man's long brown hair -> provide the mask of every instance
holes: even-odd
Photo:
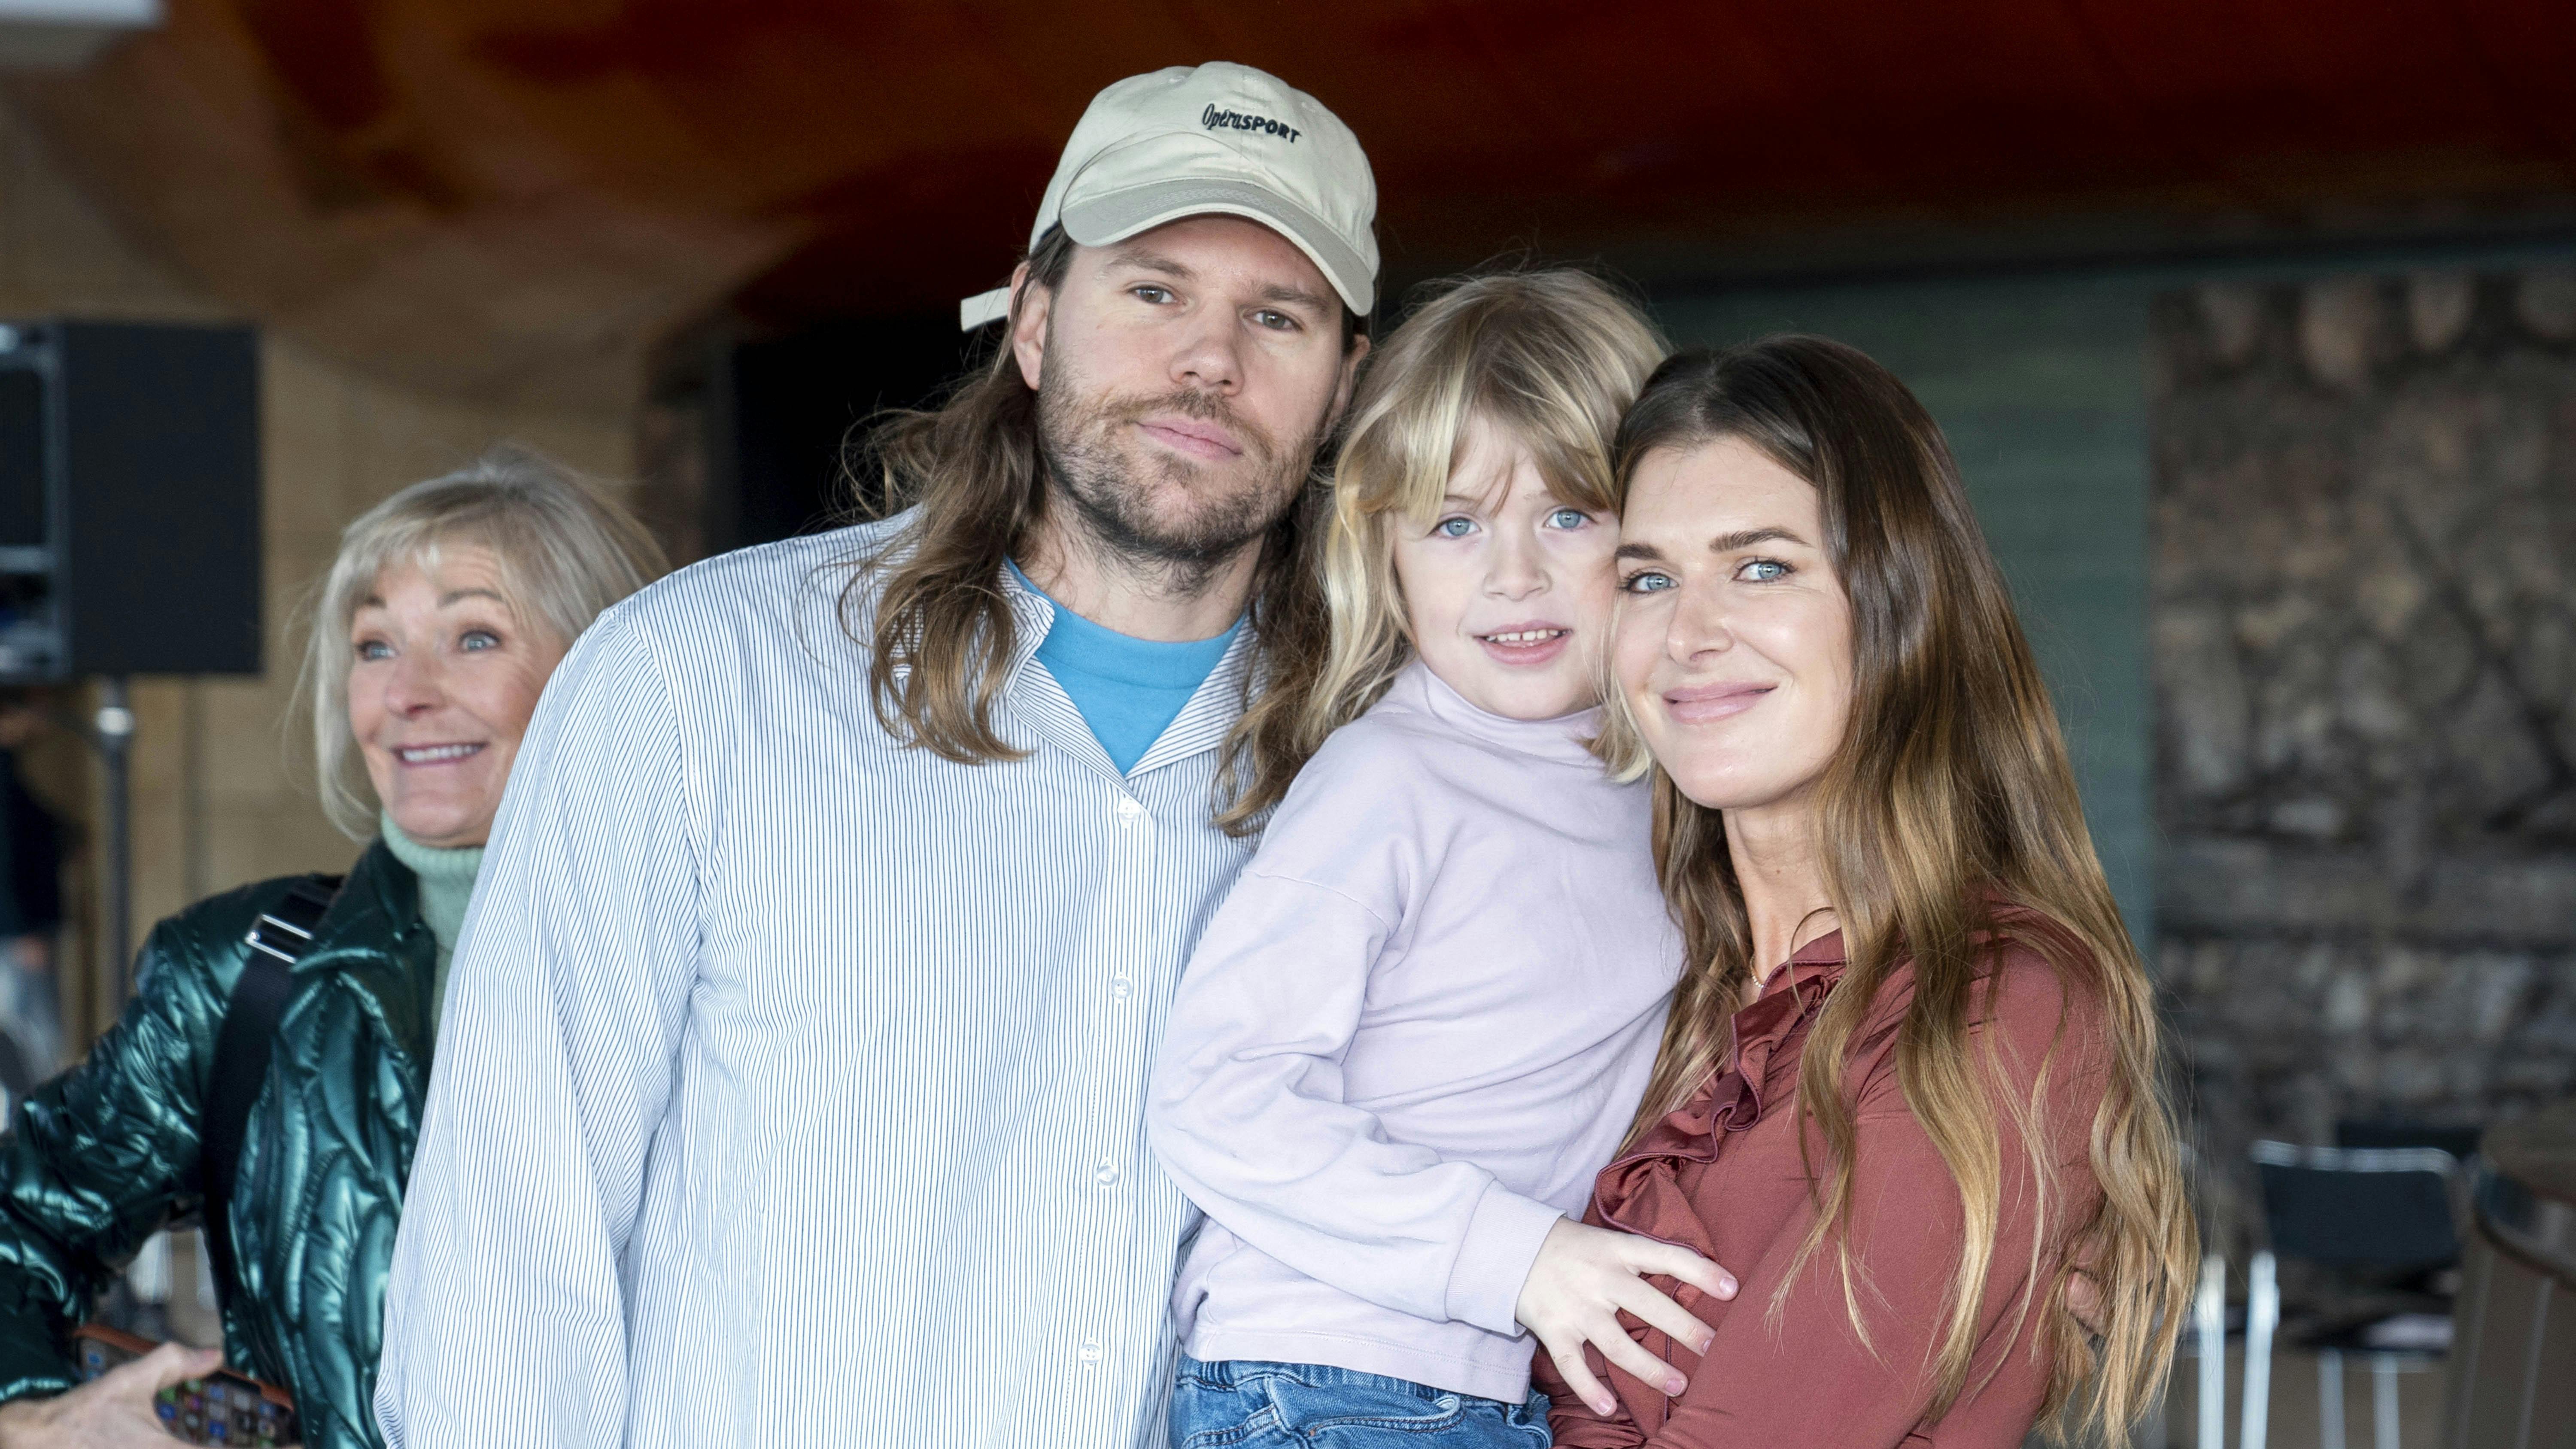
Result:
[[[2194,1272],[2196,1238],[2163,1086],[2160,1029],[2151,988],[2091,845],[2055,712],[1939,428],[1901,382],[1862,353],[1825,339],[1792,336],[1672,358],[1653,377],[1623,423],[1616,451],[1623,481],[1648,454],[1735,438],[1816,487],[1829,559],[1849,599],[1855,679],[1845,738],[1816,790],[1815,848],[1844,938],[1847,972],[1818,1017],[1800,1066],[1796,1108],[1823,1145],[1816,1221],[1796,1260],[1834,1249],[1854,1322],[1866,1342],[1862,1279],[1842,1230],[1852,1209],[1855,1106],[1847,1071],[1855,1034],[1891,974],[1910,963],[1915,985],[1894,1058],[1905,1099],[1955,1178],[1967,1229],[1930,1370],[1935,1417],[1969,1388],[1985,1279],[1998,1243],[2000,1111],[2018,1128],[2040,1194],[2029,1281],[2017,1314],[2040,1314],[2037,1344],[2055,1366],[2042,1418],[2054,1421],[2081,1389],[2080,1417],[2107,1429],[2130,1425],[2159,1397]],[[1719,812],[1695,803],[1658,769],[1653,781],[1655,857],[1689,955],[1636,1131],[1686,1102],[1731,1051],[1731,1023],[1760,964]],[[2098,1007],[2110,1066],[2088,1144],[2103,1203],[2089,1221],[2069,1221],[2042,1122],[2053,1062],[2043,1062],[2029,1100],[1998,1090],[1993,1035],[1974,1053],[1970,1029],[2005,938],[2046,958],[2073,999]],[[2098,1280],[2103,1341],[2097,1354],[2064,1299],[2075,1264]],[[1648,762],[1633,724],[1614,706],[1601,748],[1615,766],[1642,771]]]
[[[916,509],[909,524],[859,564],[841,599],[843,626],[872,646],[869,673],[872,709],[894,738],[963,764],[1023,759],[1028,751],[1002,738],[992,714],[1015,651],[1018,630],[1002,581],[1006,563],[1022,550],[1050,504],[1036,392],[1027,386],[1008,342],[1003,345],[935,409],[892,413],[875,427],[866,450],[884,485],[879,517]],[[1267,677],[1312,674],[1330,643],[1318,552],[1330,495],[1320,470],[1310,468],[1306,484],[1264,539],[1247,624],[1254,632],[1260,662],[1243,677],[1246,702]],[[1247,795],[1274,800],[1304,761],[1281,740],[1253,737],[1239,725],[1226,741],[1211,815]],[[1075,245],[1056,228],[1031,249],[1025,285],[1011,298],[1011,324],[1016,324],[1029,287],[1061,288]],[[1258,829],[1260,818],[1229,814],[1226,824],[1237,834]],[[864,591],[875,584],[873,620],[862,624]],[[1362,321],[1345,315],[1346,348]]]

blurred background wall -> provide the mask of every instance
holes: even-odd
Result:
[[[2157,690],[2155,816],[2161,835],[2160,962],[2193,1051],[2204,1136],[2236,1150],[2256,1135],[2323,1143],[2353,1117],[2473,1124],[2528,1112],[2566,1094],[2576,1073],[2576,369],[2576,269],[2362,273],[2296,287],[2211,284],[2163,295],[2154,304],[2150,633]]]

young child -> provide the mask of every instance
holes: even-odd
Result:
[[[1585,1340],[1648,1382],[1679,1381],[1615,1325],[1622,1306],[1697,1343],[1701,1325],[1637,1277],[1666,1272],[1723,1296],[1733,1280],[1688,1252],[1576,1222],[1633,1112],[1656,1053],[1681,950],[1653,867],[1646,788],[1613,783],[1588,749],[1613,606],[1616,503],[1608,440],[1665,349],[1650,324],[1603,283],[1576,271],[1486,274],[1437,296],[1392,335],[1362,381],[1338,467],[1325,562],[1333,638],[1320,678],[1277,681],[1247,725],[1289,731],[1313,757],[1279,803],[1257,854],[1207,929],[1176,993],[1147,1109],[1152,1146],[1169,1174],[1208,1215],[1178,1275],[1173,1305],[1184,1349],[1171,1408],[1175,1449],[1300,1444],[1330,1425],[1408,1430],[1405,1443],[1547,1445],[1545,1402],[1529,1396],[1532,1327],[1586,1397],[1612,1402],[1582,1366]]]

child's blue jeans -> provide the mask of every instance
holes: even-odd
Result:
[[[1172,1449],[1508,1449],[1548,1449],[1547,1399],[1534,1393],[1526,1404],[1512,1405],[1388,1377],[1328,1366],[1251,1361],[1205,1362],[1181,1357],[1169,1416]]]

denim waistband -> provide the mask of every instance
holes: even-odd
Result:
[[[1450,1398],[1478,1402],[1497,1402],[1404,1379],[1322,1364],[1237,1360],[1206,1362],[1183,1355],[1179,1359],[1175,1376],[1196,1380],[1210,1387],[1232,1389],[1273,1378],[1283,1378],[1314,1388],[1350,1387],[1375,1389],[1408,1395],[1431,1403]]]

